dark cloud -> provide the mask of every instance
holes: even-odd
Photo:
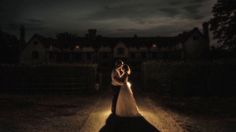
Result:
[[[200,25],[203,21],[208,20],[211,15],[210,11],[212,6],[216,0],[164,0],[110,0],[69,0],[16,0],[0,0],[0,16],[1,20],[0,23],[2,28],[10,32],[17,33],[20,25],[24,24],[27,30],[32,33],[37,32],[44,34],[53,34],[66,31],[83,35],[88,28],[96,28],[104,34],[107,35],[123,35],[121,36],[131,35],[135,33],[145,35],[170,35]]]
[[[160,11],[168,16],[175,16],[179,14],[180,14],[179,10],[175,9],[177,8],[169,7],[162,7],[164,8],[160,8],[159,11]]]
[[[38,24],[43,22],[41,21],[43,20],[31,18],[27,20],[29,21],[27,22],[34,23],[38,23]]]

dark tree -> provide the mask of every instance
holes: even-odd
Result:
[[[212,11],[213,13],[213,17],[210,21],[211,27],[212,32],[213,30],[213,34],[214,38],[218,40],[218,43],[222,43],[224,47],[225,46],[226,46],[232,49],[235,49],[236,47],[236,1],[234,0],[218,0],[216,4],[214,6]]]
[[[5,32],[2,32],[0,29],[0,64],[3,63],[17,63],[19,55],[19,42],[16,37],[16,36],[9,34]]]

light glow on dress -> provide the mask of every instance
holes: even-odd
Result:
[[[127,82],[128,87],[131,87],[131,83],[129,82]]]

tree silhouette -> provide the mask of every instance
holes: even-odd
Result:
[[[218,40],[218,43],[222,43],[224,47],[225,46],[226,46],[232,49],[235,49],[236,47],[236,7],[236,1],[234,0],[217,0],[217,2],[214,6],[212,11],[213,13],[213,17],[210,21],[211,27],[212,32],[213,30],[213,34],[214,38]]]
[[[2,32],[0,29],[0,64],[3,63],[17,63],[19,55],[19,42],[16,37],[16,36],[9,34],[5,32]]]

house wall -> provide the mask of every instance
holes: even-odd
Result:
[[[20,59],[20,63],[25,64],[42,64],[47,63],[48,59],[47,61],[48,55],[46,53],[46,49],[43,45],[39,40],[35,38],[36,39],[32,39],[29,43],[24,49],[21,54]],[[38,54],[38,58],[37,56],[36,54]]]
[[[121,58],[132,63],[138,63],[149,60],[164,59],[180,59],[181,57],[182,47],[170,49],[162,48],[156,48],[138,47],[140,48],[133,47],[129,47],[124,43],[121,42],[116,44],[114,48],[106,47],[99,47],[98,51],[91,47],[85,47],[74,50],[73,49],[67,50],[53,49],[52,47],[48,49],[44,47],[43,43],[36,37],[31,40],[27,46],[23,51],[21,55],[20,62],[24,64],[37,64],[70,63],[90,63],[109,64],[117,58]],[[200,38],[196,41],[191,37],[183,44],[186,50],[184,55],[191,57],[196,57],[202,54],[202,50],[206,49],[207,42],[205,40],[202,36],[196,33],[196,36]],[[38,55],[38,59],[35,59],[32,54],[37,51]],[[122,53],[120,53],[119,49],[122,49]]]
[[[128,49],[124,43],[119,43],[114,47],[113,52],[114,59],[115,58],[127,58],[128,56]],[[118,50],[123,49],[123,51],[122,52],[124,53],[119,53],[121,52]]]

